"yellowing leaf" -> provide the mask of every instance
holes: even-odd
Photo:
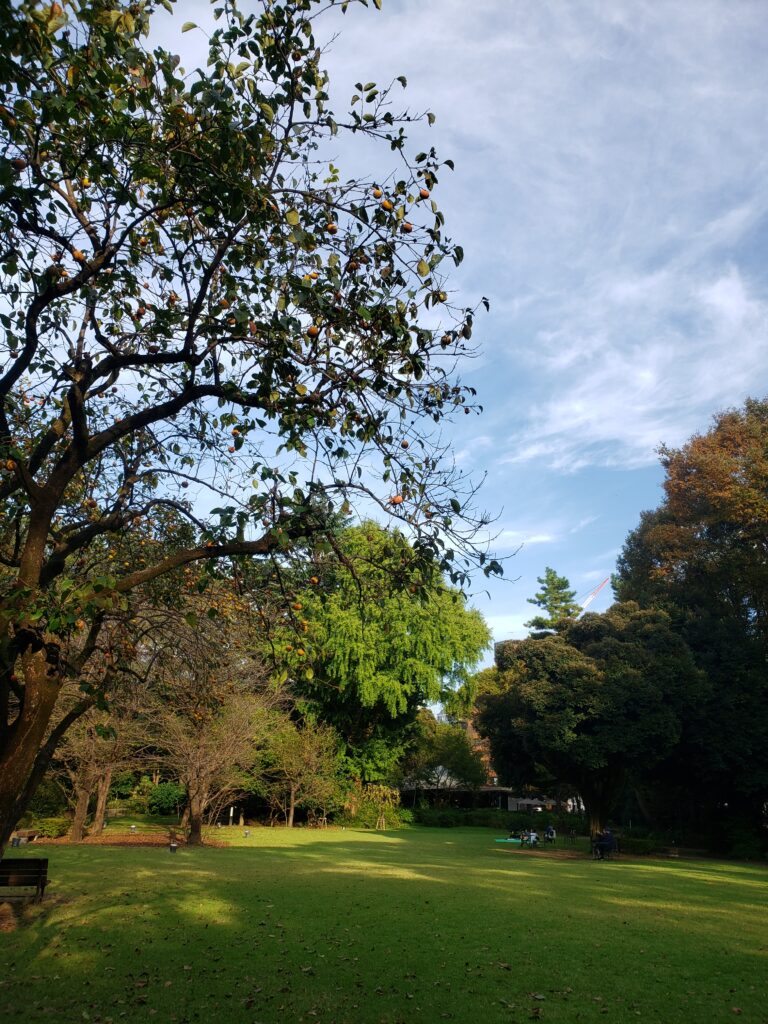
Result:
[[[286,220],[289,225],[293,226],[297,226],[300,222],[300,217],[298,211],[295,209],[289,209],[286,214]]]
[[[417,272],[421,277],[425,277],[429,275],[430,271],[429,265],[426,261],[422,259],[417,265]]]

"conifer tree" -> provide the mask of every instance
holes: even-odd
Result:
[[[581,608],[575,600],[576,592],[570,589],[570,584],[567,578],[559,575],[550,567],[546,567],[544,577],[538,577],[537,581],[541,586],[541,590],[532,598],[528,598],[528,602],[546,610],[547,616],[537,615],[523,625],[532,630],[547,632],[556,632],[561,625],[577,616]]]

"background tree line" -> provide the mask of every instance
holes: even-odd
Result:
[[[748,400],[743,408],[716,415],[712,428],[678,449],[663,448],[664,497],[658,509],[645,513],[624,546],[613,582],[618,602],[604,614],[579,614],[567,581],[548,568],[534,602],[548,612],[533,619],[531,638],[496,645],[496,670],[481,675],[465,694],[476,701],[480,726],[490,740],[496,767],[504,781],[547,788],[565,783],[584,797],[593,830],[613,816],[644,818],[650,828],[690,842],[754,853],[765,847],[768,782],[768,401]]]
[[[61,822],[75,841],[83,838],[90,809],[89,835],[101,833],[111,782],[113,799],[132,777],[131,807],[182,814],[191,844],[202,842],[204,822],[217,819],[225,803],[259,800],[277,818],[292,826],[297,812],[319,822],[347,807],[368,807],[369,795],[406,782],[415,788],[446,789],[459,783],[476,787],[486,780],[483,766],[461,728],[437,723],[427,708],[467,681],[490,640],[486,625],[458,591],[446,584],[403,595],[391,579],[414,554],[404,535],[368,522],[338,529],[335,557],[313,557],[315,576],[293,579],[290,565],[281,567],[279,583],[294,595],[290,612],[277,601],[268,613],[260,575],[221,573],[200,592],[195,585],[182,591],[175,606],[166,601],[115,621],[124,642],[116,664],[111,648],[94,655],[92,663],[98,673],[100,661],[113,666],[108,705],[85,712],[59,742],[47,774],[72,803],[72,823]],[[45,785],[41,799],[30,806],[37,815],[51,804],[52,789]]]

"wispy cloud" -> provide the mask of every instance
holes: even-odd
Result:
[[[438,110],[441,145],[458,149],[457,174],[440,183],[452,220],[469,253],[464,282],[490,295],[494,307],[485,331],[486,360],[475,368],[496,402],[502,393],[502,377],[511,391],[495,425],[507,424],[503,456],[508,463],[544,461],[554,470],[572,472],[594,465],[633,467],[650,464],[661,441],[678,443],[719,407],[735,404],[768,380],[768,277],[757,239],[765,227],[768,202],[766,153],[768,62],[764,61],[765,16],[759,4],[677,0],[660,5],[585,0],[573,7],[546,0],[428,0],[417,6],[397,0],[386,5],[371,48],[373,21],[350,18],[337,64],[342,75],[367,65],[407,71],[416,103]],[[446,74],[461,53],[461,74]]]

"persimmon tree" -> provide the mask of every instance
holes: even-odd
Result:
[[[348,0],[262,0],[251,13],[228,1],[215,10],[207,66],[187,74],[176,55],[149,42],[152,17],[161,6],[174,13],[174,0],[72,0],[66,6],[22,0],[3,7],[0,61],[0,326],[0,524],[0,849],[5,841],[65,680],[80,676],[107,614],[144,585],[192,563],[244,557],[285,562],[306,539],[326,536],[334,513],[364,505],[407,524],[424,571],[448,571],[459,584],[478,556],[471,487],[454,473],[435,432],[446,415],[472,412],[472,394],[455,377],[456,360],[470,351],[474,309],[454,306],[442,270],[463,258],[448,238],[433,195],[442,168],[434,150],[408,155],[405,130],[413,115],[392,106],[404,79],[383,87],[361,82],[345,114],[331,111],[315,21],[325,7],[349,8]],[[114,559],[106,571],[89,570],[89,551],[131,545],[169,505],[189,522],[188,535],[156,557]],[[346,179],[332,161],[343,133],[381,145],[376,178]],[[75,659],[63,658],[62,647],[75,627],[85,636]],[[499,567],[479,553],[487,573]]]

